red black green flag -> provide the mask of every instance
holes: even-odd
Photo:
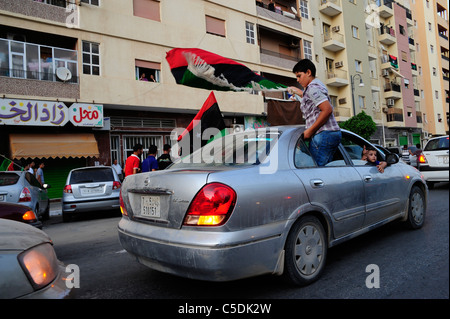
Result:
[[[184,141],[181,145],[186,145],[187,141],[182,139],[189,139],[190,148],[188,152],[185,148],[182,152],[181,156],[185,156],[203,146],[210,140],[209,136],[205,137],[203,135],[206,129],[211,128],[216,128],[217,134],[223,136],[225,129],[225,124],[215,96],[212,91],[200,110],[185,130],[178,136],[178,142]]]
[[[203,89],[225,91],[266,91],[275,90],[282,91],[286,90],[286,86],[271,81],[255,73],[244,65],[232,60],[204,50],[195,48],[175,48],[166,53],[166,59],[170,65],[171,71],[177,83],[180,84]]]

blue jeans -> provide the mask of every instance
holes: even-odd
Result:
[[[318,166],[324,166],[332,160],[335,152],[337,148],[341,141],[342,136],[340,131],[323,131],[313,136],[310,142],[309,149]]]

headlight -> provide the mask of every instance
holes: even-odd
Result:
[[[20,264],[35,290],[42,288],[52,282],[56,277],[58,269],[58,262],[53,247],[48,243],[36,246],[25,251],[18,256],[18,259]]]

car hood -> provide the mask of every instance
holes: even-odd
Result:
[[[22,223],[14,221],[4,219],[0,219],[0,250],[25,250],[33,246],[35,246],[44,242],[51,242],[50,238],[47,234],[32,226]]]

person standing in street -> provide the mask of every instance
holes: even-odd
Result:
[[[170,155],[171,147],[169,144],[165,144],[163,148],[163,153],[162,155],[158,157],[157,162],[158,160],[158,167],[161,171],[162,170],[168,167],[172,162]]]
[[[44,175],[43,169],[45,166],[44,162],[41,162],[36,172],[36,178],[40,183],[42,187],[45,182],[44,177]]]
[[[114,170],[115,170],[119,177],[119,180],[122,181],[123,181],[123,176],[122,167],[118,163],[117,159],[114,159],[113,164],[112,166]]]
[[[158,169],[158,163],[156,159],[157,147],[158,146],[152,145],[149,148],[149,153],[147,158],[143,161],[142,166],[142,172],[146,172],[155,171]]]
[[[136,144],[133,148],[133,154],[130,155],[127,159],[125,164],[125,168],[124,173],[125,171],[125,177],[129,175],[135,174],[139,172],[140,170],[140,156],[142,155],[143,151],[143,146],[140,144]]]
[[[295,95],[290,98],[300,102],[300,107],[306,122],[306,128],[303,134],[305,140],[311,139],[309,149],[318,166],[323,166],[332,160],[335,152],[340,143],[342,137],[341,132],[333,113],[333,107],[326,87],[320,80],[315,77],[316,73],[315,65],[308,59],[302,59],[294,66],[293,71],[297,78],[297,82],[305,89],[303,91],[296,87],[289,87],[288,92]]]

